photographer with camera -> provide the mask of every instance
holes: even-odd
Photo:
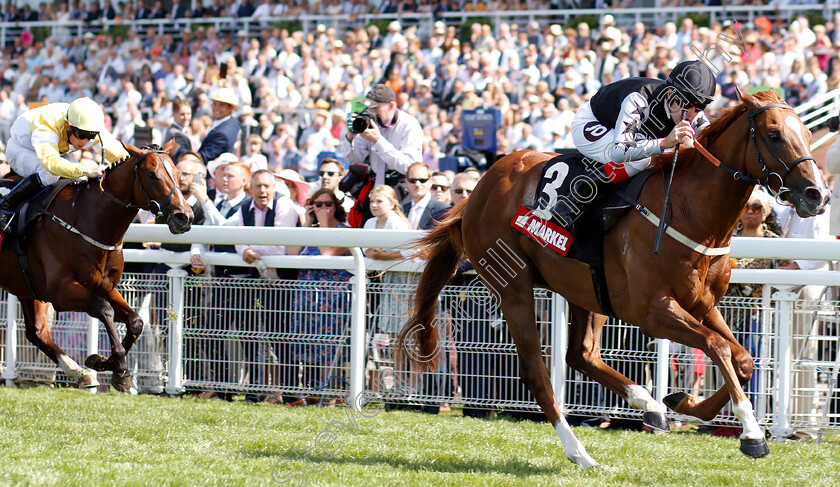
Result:
[[[393,89],[384,84],[375,84],[358,104],[354,102],[354,109],[349,115],[345,133],[340,139],[338,150],[350,164],[361,163],[369,160],[369,169],[374,173],[372,185],[377,186],[386,183],[386,174],[390,169],[405,174],[412,163],[422,160],[423,131],[416,118],[397,108],[396,97]],[[368,204],[367,198],[359,198],[356,205],[360,208],[367,208]]]

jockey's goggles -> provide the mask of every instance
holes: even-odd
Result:
[[[678,95],[676,98],[679,103],[681,107],[687,110],[694,107],[699,111],[701,111],[705,109],[709,102],[710,101],[704,100],[699,100],[694,96],[689,96],[685,92],[681,92],[679,97]]]
[[[699,111],[701,111],[705,109],[708,104],[707,102],[688,101],[684,106],[685,109],[689,109],[693,107],[694,107]]]
[[[97,132],[86,131],[78,128],[71,125],[69,126],[68,135],[72,135],[76,138],[80,140],[91,140],[95,138],[98,134]]]

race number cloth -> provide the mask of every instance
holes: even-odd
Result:
[[[572,235],[567,231],[554,223],[534,216],[531,210],[524,206],[520,205],[511,223],[512,227],[530,237],[542,245],[548,247],[562,255],[566,256],[568,252],[573,239]]]

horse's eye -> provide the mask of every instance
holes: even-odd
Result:
[[[772,130],[768,135],[769,139],[774,142],[778,142],[781,138],[781,133],[777,130]]]
[[[147,174],[147,178],[152,181],[156,181],[159,179],[157,175],[153,172],[148,172]]]

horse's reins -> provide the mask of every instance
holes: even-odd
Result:
[[[139,157],[134,163],[134,168],[135,178],[138,182],[142,193],[147,202],[143,205],[124,201],[107,192],[104,187],[105,173],[100,178],[99,184],[101,192],[108,198],[126,208],[134,208],[146,210],[157,217],[164,214],[164,210],[168,210],[172,196],[178,187],[178,182],[173,180],[173,189],[167,194],[163,207],[158,201],[151,198],[144,185],[139,173],[139,167],[142,161],[151,154],[168,154],[164,151],[160,150],[153,150]]]
[[[135,203],[126,202],[114,196],[106,191],[103,186],[103,182],[105,178],[105,173],[99,179],[99,186],[102,194],[126,208],[131,208],[144,209],[157,216],[170,206],[169,202],[176,188],[178,188],[178,183],[173,180],[173,188],[166,197],[166,201],[163,207],[155,200],[150,197],[144,186],[139,174],[139,167],[141,162],[148,156],[152,154],[166,154],[166,151],[154,150],[147,153],[137,159],[134,163],[134,168],[135,176],[140,186],[141,191],[146,199],[146,205],[139,205]],[[87,242],[96,247],[108,251],[119,250],[122,246],[121,242],[116,245],[111,245],[103,244],[83,233],[74,226],[66,222],[54,214],[45,211],[52,221],[69,231],[79,236]],[[75,198],[73,203],[75,216]]]
[[[766,176],[762,181],[742,172],[734,170],[712,154],[695,139],[694,148],[705,158],[714,165],[730,173],[734,179],[742,181],[751,186],[758,184],[765,187],[772,193],[777,196],[789,190],[784,185],[785,178],[798,164],[809,160],[816,161],[812,156],[802,156],[787,164],[783,161],[770,149],[767,141],[763,135],[755,129],[755,116],[771,108],[793,109],[785,104],[770,104],[749,113],[748,118],[748,126],[759,165]],[[664,228],[666,233],[679,242],[697,252],[709,256],[728,255],[730,247],[711,248],[703,245],[693,240],[666,224],[661,224],[665,217],[663,210],[662,219],[658,218],[647,208],[630,199],[625,199],[630,203],[649,221],[660,228]],[[784,174],[770,171],[760,154],[756,138],[757,132],[765,147],[785,169]],[[780,181],[779,191],[774,191],[770,186],[770,178],[775,175]],[[749,142],[745,145],[744,156],[745,161]]]
[[[730,173],[734,179],[742,181],[749,185],[761,185],[777,196],[790,190],[784,186],[784,181],[788,174],[799,164],[808,160],[815,161],[812,156],[802,156],[787,164],[778,157],[770,148],[765,136],[755,129],[755,116],[771,108],[777,108],[793,110],[789,105],[776,103],[767,105],[749,113],[748,118],[748,127],[751,140],[755,149],[757,160],[766,177],[763,181],[731,168],[712,154],[695,139],[694,148],[712,164]],[[783,175],[769,170],[761,155],[756,138],[757,133],[764,146],[776,159],[785,170]],[[770,178],[774,175],[779,178],[779,190],[775,191],[770,186]],[[749,142],[744,146],[744,159],[746,159]]]

